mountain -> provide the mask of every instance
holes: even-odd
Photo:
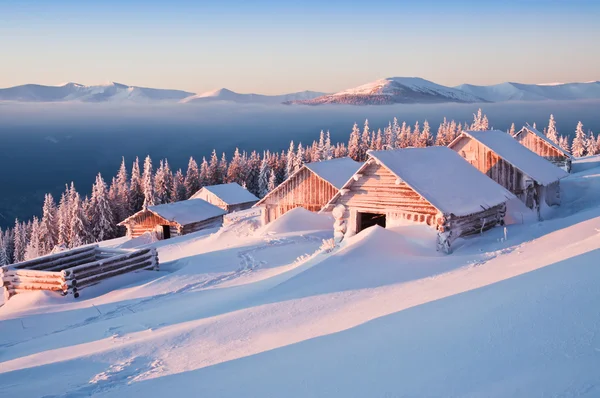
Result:
[[[296,101],[290,103],[311,105],[330,104],[375,105],[383,105],[399,103],[436,103],[455,102],[462,103],[485,102],[485,100],[473,94],[454,88],[446,87],[418,77],[394,77],[379,80],[350,89],[345,90],[334,94],[321,96],[313,99]]]
[[[239,103],[279,104],[281,103],[293,101],[308,100],[325,95],[325,93],[319,92],[308,91],[279,95],[267,95],[248,93],[250,94],[242,94],[234,92],[225,88],[191,96],[180,101],[182,103],[202,103],[219,101],[223,101]]]
[[[160,89],[130,86],[112,82],[104,85],[86,86],[75,83],[69,83],[59,86],[49,86],[33,84],[28,84],[4,89],[0,89],[0,101],[39,102],[60,102],[69,101],[92,102],[140,102],[144,103],[157,101],[164,102],[175,102],[194,94],[185,91]]]
[[[464,84],[454,88],[470,94],[484,99],[490,102],[519,101],[565,100],[594,99],[600,99],[600,80],[586,83],[563,83],[541,84],[524,84],[511,82],[507,82],[495,85],[483,86]]]

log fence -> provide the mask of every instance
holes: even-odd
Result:
[[[159,263],[156,248],[130,249],[116,249],[100,248],[96,244],[63,252],[56,253],[8,266],[0,267],[0,277],[4,291],[5,302],[14,295],[39,290],[57,291],[64,295],[72,294],[75,298],[79,297],[81,290],[96,284],[103,280],[123,274],[141,270],[159,270]]]

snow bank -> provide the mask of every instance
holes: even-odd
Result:
[[[330,214],[320,214],[311,212],[301,207],[299,207],[289,211],[274,221],[259,230],[262,233],[274,234],[276,233],[280,234],[301,231],[332,230],[334,221]]]

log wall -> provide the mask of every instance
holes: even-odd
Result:
[[[162,231],[159,231],[157,227],[163,225],[170,225],[171,238],[179,235],[177,226],[177,223],[166,220],[147,210],[131,218],[127,222],[128,235],[133,238],[138,237],[147,232],[157,232],[160,238],[162,238]]]
[[[64,295],[73,294],[75,298],[79,297],[79,291],[108,278],[130,272],[145,269],[151,269],[158,270],[158,257],[155,248],[150,248],[133,250],[119,249],[101,249],[97,245],[77,249],[16,264],[12,266],[0,267],[0,277],[4,291],[5,301],[14,295],[39,290],[57,291]],[[90,259],[81,257],[81,253],[86,253],[91,249],[95,256]],[[76,262],[63,260],[79,258]]]
[[[451,147],[472,165],[492,179],[516,195],[521,197],[529,185],[533,185],[533,180],[520,170],[513,166],[481,143],[469,137],[463,136]]]
[[[514,138],[530,150],[542,157],[553,163],[559,167],[564,169],[568,172],[570,172],[571,166],[571,159],[539,136],[525,129],[517,135]]]
[[[310,211],[317,212],[334,197],[338,189],[326,181],[322,179],[305,167],[304,168],[284,182],[267,196],[261,205],[264,206],[264,221],[267,223],[275,220],[288,211],[298,207],[302,207]]]
[[[202,221],[195,223],[188,224],[184,225],[181,231],[181,235],[183,235],[194,232],[204,229],[213,228],[222,226],[223,222],[223,215],[215,217]]]
[[[372,159],[361,172],[361,176],[350,185],[347,192],[343,191],[336,201],[333,206],[341,204],[350,209],[350,218],[348,222],[348,233],[352,235],[357,232],[358,228],[357,212],[367,213],[386,214],[386,218],[390,221],[399,220],[406,220],[434,225],[438,210],[405,183],[401,181],[385,167],[377,165]]]

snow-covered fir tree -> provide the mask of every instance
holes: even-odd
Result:
[[[304,165],[305,161],[305,153],[303,148],[302,143],[299,143],[297,149],[296,158],[295,156],[294,163],[294,170],[292,171],[297,172]]]
[[[142,177],[143,179],[144,197],[144,201],[143,206],[147,207],[155,205],[156,199],[155,195],[154,180],[153,168],[152,161],[149,155],[145,158],[144,165],[143,173]]]
[[[207,185],[216,185],[220,178],[220,171],[218,158],[214,149],[213,151],[208,165],[207,176]]]
[[[171,196],[174,202],[185,200],[187,199],[187,190],[185,184],[185,179],[182,170],[178,169],[174,177],[173,188]]]
[[[515,129],[515,125],[516,124],[512,123],[508,133],[512,136],[514,136],[516,132]]]
[[[549,140],[556,144],[559,144],[559,135],[556,127],[556,123],[553,114],[551,114],[549,119],[549,123],[547,128],[546,131],[546,135]]]
[[[130,207],[130,195],[129,180],[124,156],[117,174],[116,179],[116,203],[112,205],[116,210],[117,219],[120,221],[126,218],[134,212]]]
[[[190,157],[186,174],[185,179],[185,185],[187,193],[186,198],[190,197],[194,194],[201,188],[200,179],[200,175],[197,164],[193,157]],[[214,157],[216,157],[216,155],[213,150]]]
[[[57,243],[58,239],[57,211],[55,202],[51,194],[46,194],[43,206],[43,213],[41,221],[39,225],[38,234],[39,232],[39,242],[38,251],[40,255],[42,255],[50,253]]]
[[[583,125],[581,121],[579,121],[576,128],[575,136],[572,143],[571,150],[571,154],[576,157],[581,157],[585,155],[587,138],[585,133],[583,129]]]
[[[112,238],[114,236],[115,224],[112,211],[109,205],[106,185],[100,173],[96,176],[96,181],[92,189],[92,195],[90,201],[90,218],[92,235],[95,241],[101,241]],[[148,192],[145,200],[146,200],[144,205],[152,205],[148,201],[154,199]],[[151,163],[150,166],[144,168],[150,172],[151,172]],[[147,188],[148,184],[144,184]]]
[[[590,156],[595,155],[598,153],[597,148],[597,143],[596,138],[593,133],[593,132],[590,131],[586,139],[586,156]]]
[[[26,227],[20,223],[16,218],[15,223],[13,230],[14,238],[14,245],[13,257],[14,263],[24,261],[27,244]]]
[[[170,169],[166,160],[159,160],[159,166],[154,177],[155,204],[160,204],[171,203],[171,195],[173,187],[173,177],[171,173]]]
[[[139,159],[136,157],[132,167],[130,186],[129,201],[129,212],[134,213],[138,211],[142,208],[144,201],[144,186],[140,170]]]
[[[9,265],[11,263],[9,259],[8,253],[8,249],[7,244],[5,240],[4,235],[1,228],[0,229],[0,267],[3,266]]]
[[[285,179],[289,178],[289,176],[293,174],[294,170],[295,162],[295,156],[296,156],[294,143],[293,139],[290,143],[289,149],[288,149],[286,157],[286,168]]]
[[[332,159],[334,155],[333,150],[334,149],[331,142],[331,139],[329,129],[326,134],[325,146],[325,150],[324,155],[325,160],[330,160]]]
[[[78,247],[84,244],[88,243],[91,234],[88,228],[88,224],[86,218],[80,195],[76,191],[70,195],[70,212],[69,237],[69,247],[72,248]]]
[[[423,129],[421,133],[420,140],[420,141],[423,145],[424,146],[432,146],[433,144],[433,138],[431,134],[430,126],[427,120],[425,120],[423,124]]]
[[[42,254],[39,249],[40,244],[39,231],[39,220],[35,215],[31,222],[30,232],[29,235],[24,257],[24,260],[28,260],[33,259],[38,257]]]
[[[560,136],[559,140],[559,144],[560,148],[569,153],[571,151],[568,137],[564,136]]]
[[[209,166],[208,162],[204,156],[203,158],[200,167],[199,178],[199,182],[200,188],[209,185],[208,182],[208,174]]]
[[[227,173],[228,165],[226,155],[223,151],[221,158],[220,163],[219,161],[220,178],[217,182],[217,184],[223,184],[225,181]]]
[[[354,123],[350,136],[348,144],[348,156],[356,161],[360,161],[361,157],[360,148],[360,134],[359,129],[357,123]]]
[[[275,173],[274,174],[272,170],[269,174],[268,191],[269,192],[273,191],[277,186],[276,178]]]
[[[66,190],[61,196],[58,207],[57,211],[58,227],[58,239],[57,244],[62,245],[69,246],[69,236],[70,214],[70,210],[69,191],[68,186]]]
[[[366,159],[368,149],[369,151],[370,145],[370,138],[371,140],[370,133],[368,119],[365,119],[364,126],[360,141],[359,148],[359,161],[365,161]]]
[[[401,133],[401,127],[396,117],[393,118],[393,119],[391,135],[390,136],[390,140],[388,144],[390,148],[394,149],[398,147],[399,137]]]
[[[269,166],[267,159],[264,157],[261,163],[261,165],[258,182],[259,184],[259,197],[262,198],[268,194],[269,190],[269,181],[271,174],[274,174]]]
[[[258,196],[259,192],[259,175],[262,162],[259,154],[254,150],[249,157],[246,162],[246,174],[245,181],[247,190],[250,192],[257,196]]]
[[[489,128],[489,123],[486,115],[483,114],[481,108],[479,108],[476,114],[473,115],[474,117],[473,123],[471,124],[470,129],[472,131],[481,131],[488,130]]]
[[[242,160],[242,157],[240,153],[238,148],[236,148],[228,168],[226,178],[226,182],[231,183],[237,183],[240,185],[244,182],[245,178],[245,172],[244,170],[245,166]]]

